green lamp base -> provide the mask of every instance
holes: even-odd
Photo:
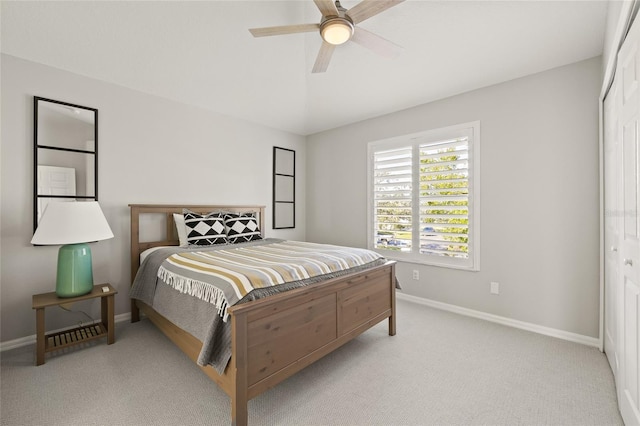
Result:
[[[57,296],[63,298],[80,296],[91,292],[93,288],[92,263],[91,251],[89,245],[85,243],[80,243],[76,244],[70,244],[60,247],[58,255],[58,264],[57,271],[56,292]]]

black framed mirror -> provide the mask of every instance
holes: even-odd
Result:
[[[35,231],[41,216],[48,202],[76,200],[98,200],[98,109],[45,98],[34,96],[34,209],[33,222]]]
[[[280,229],[295,228],[295,151],[288,149],[273,146],[273,229]]]

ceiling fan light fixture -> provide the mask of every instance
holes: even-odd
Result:
[[[332,45],[339,45],[345,43],[352,37],[354,30],[354,26],[348,19],[340,17],[334,17],[326,20],[321,24],[320,31],[323,40]]]

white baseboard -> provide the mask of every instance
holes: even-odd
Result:
[[[29,336],[8,341],[4,342],[0,342],[0,352],[17,348],[37,343],[36,342],[36,334]],[[127,321],[129,321],[131,317],[131,313],[125,313],[114,316],[114,322],[117,323]],[[71,326],[56,330],[47,331],[47,333],[55,333],[64,331],[70,329],[74,328],[76,326]]]
[[[413,302],[419,304],[467,316],[485,320],[496,323],[545,335],[558,338],[569,341],[595,347],[600,347],[600,342],[598,338],[591,337],[579,334],[542,326],[535,324],[487,313],[432,300],[405,294],[400,292],[396,292],[397,298]]]

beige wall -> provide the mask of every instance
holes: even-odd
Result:
[[[35,331],[35,315],[31,308],[31,294],[54,291],[57,247],[32,247],[29,242],[32,236],[33,152],[33,95],[94,107],[99,110],[99,201],[115,236],[112,240],[92,244],[95,282],[111,282],[119,292],[116,298],[116,314],[129,313],[129,203],[258,204],[267,206],[267,236],[304,240],[305,137],[265,127],[52,68],[2,54],[1,71],[1,203],[0,236],[1,240],[0,305],[1,342],[33,335]],[[297,227],[293,230],[271,230],[272,149],[273,145],[297,150]],[[53,329],[76,324],[83,316],[49,309],[47,313],[47,328]],[[94,317],[99,317],[99,303],[94,301],[76,305]]]
[[[406,263],[398,264],[398,278],[407,294],[590,337],[599,337],[599,199],[598,160],[598,96],[601,83],[601,57],[588,60],[314,135],[307,138],[307,240],[365,247],[367,240],[367,142],[478,120],[481,124],[481,271],[473,272]],[[490,295],[490,281],[500,282],[500,295]],[[419,269],[420,281],[412,280],[412,269]]]

